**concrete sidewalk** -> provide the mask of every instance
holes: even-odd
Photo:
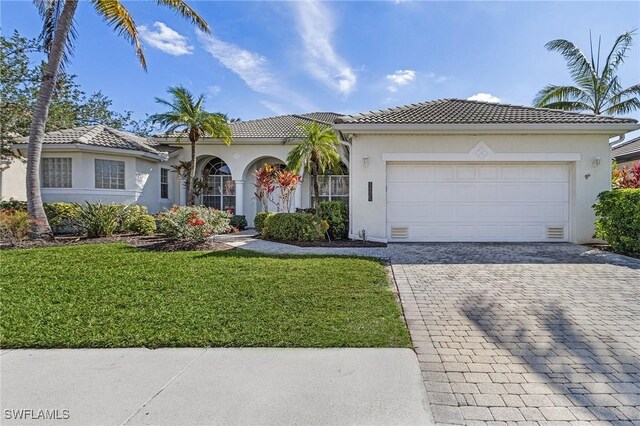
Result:
[[[24,350],[4,350],[0,356],[0,406],[2,410],[2,424],[71,424],[94,425],[138,424],[337,424],[432,424],[417,358],[414,352],[408,349],[281,349],[259,348],[229,349],[153,349]],[[67,409],[68,419],[56,421],[13,419],[24,412],[18,410],[32,410],[30,417],[37,417],[39,410],[57,410],[58,417],[64,417]]]

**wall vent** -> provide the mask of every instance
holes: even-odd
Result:
[[[547,226],[546,230],[547,232],[547,238],[550,239],[564,239],[564,227],[553,227]]]
[[[391,238],[394,239],[404,239],[408,238],[409,234],[408,231],[408,227],[391,227]]]

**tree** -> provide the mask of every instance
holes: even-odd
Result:
[[[46,217],[42,203],[40,185],[40,161],[45,128],[54,91],[61,65],[68,63],[76,33],[73,24],[74,17],[78,4],[78,0],[34,0],[43,20],[42,38],[45,50],[48,55],[34,108],[29,136],[27,168],[27,192],[28,212],[33,220],[32,236],[36,238],[51,237],[51,230]],[[133,18],[120,0],[90,0],[95,10],[118,34],[132,43],[142,67],[146,71],[146,61],[139,38],[137,28]],[[210,33],[208,25],[184,0],[157,0],[158,5],[166,6],[189,20],[205,32]]]
[[[597,52],[594,52],[593,44],[590,36],[590,59],[579,48],[570,41],[559,39],[548,42],[545,46],[549,51],[557,51],[564,57],[575,85],[566,86],[548,85],[537,94],[533,102],[536,107],[544,107],[572,111],[589,111],[597,115],[604,114],[608,115],[627,114],[640,108],[640,84],[635,84],[623,90],[616,71],[623,63],[632,44],[634,32],[626,32],[618,37],[603,63],[601,63],[600,52],[601,37],[598,41]]]
[[[313,192],[313,207],[317,208],[319,200],[318,174],[323,174],[328,170],[334,169],[338,167],[340,163],[340,158],[338,150],[340,144],[337,135],[331,126],[320,124],[316,122],[299,125],[305,135],[298,145],[293,148],[289,153],[287,158],[288,168],[295,173],[299,173],[300,169],[303,167],[309,171],[312,180]]]
[[[44,70],[43,57],[44,46],[36,39],[27,39],[16,31],[9,37],[0,36],[0,170],[9,166],[15,158],[20,158],[10,146],[15,138],[29,135],[32,113]],[[100,124],[145,135],[152,133],[146,121],[137,121],[132,118],[132,111],[117,112],[112,109],[112,100],[99,91],[87,96],[80,86],[76,83],[76,76],[61,71],[58,75],[53,94],[45,129],[46,132],[86,125]]]
[[[199,95],[197,99],[185,88],[181,86],[169,87],[168,92],[172,97],[171,102],[157,97],[156,102],[170,108],[170,111],[152,115],[149,119],[163,127],[167,135],[178,132],[179,134],[188,136],[191,146],[191,158],[189,170],[190,175],[187,181],[188,189],[188,205],[193,205],[195,201],[194,185],[196,181],[196,167],[192,166],[196,164],[196,142],[202,137],[220,138],[227,146],[232,142],[231,129],[228,124],[226,115],[219,113],[211,113],[204,110],[205,95]]]

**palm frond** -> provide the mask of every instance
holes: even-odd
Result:
[[[555,109],[569,111],[587,111],[591,110],[591,106],[582,102],[572,101],[558,101],[556,102],[552,102],[545,105],[545,108]]]
[[[44,48],[45,53],[49,54],[53,40],[55,31],[64,5],[64,0],[33,0],[35,6],[42,19],[42,28],[39,38]],[[64,70],[69,63],[75,47],[75,41],[77,38],[77,31],[75,27],[75,20],[73,20],[68,36],[66,40],[60,69]]]
[[[608,81],[611,76],[614,75],[618,68],[624,61],[627,55],[628,50],[632,44],[635,31],[631,31],[620,35],[616,40],[609,54],[608,55],[603,69],[602,76],[605,81]]]
[[[605,110],[605,114],[612,115],[627,114],[640,109],[640,100],[637,96],[617,103],[609,107]]]
[[[571,75],[574,80],[578,78],[583,78],[590,75],[592,79],[597,79],[598,75],[595,66],[578,47],[568,40],[559,39],[548,42],[545,46],[549,51],[558,51],[565,59]]]
[[[139,40],[137,28],[134,20],[132,16],[120,0],[91,0],[97,13],[105,19],[109,25],[113,27],[117,31],[118,35],[122,36],[130,42],[135,48],[140,63],[145,72],[147,69],[146,60]]]
[[[593,102],[591,95],[581,88],[573,86],[565,86],[547,85],[535,96],[533,103],[535,107],[545,107],[549,108],[551,104],[559,102],[565,102],[569,101],[585,103]]]
[[[192,22],[195,25],[204,32],[208,34],[211,32],[209,26],[205,20],[193,9],[183,0],[157,0],[157,3],[160,5],[166,6],[175,11],[176,13]]]

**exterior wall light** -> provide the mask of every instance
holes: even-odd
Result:
[[[366,169],[369,165],[369,158],[370,157],[366,156],[362,158],[363,162],[363,165]]]
[[[592,164],[593,167],[598,167],[601,163],[601,158],[599,157],[597,157],[593,159]]]

